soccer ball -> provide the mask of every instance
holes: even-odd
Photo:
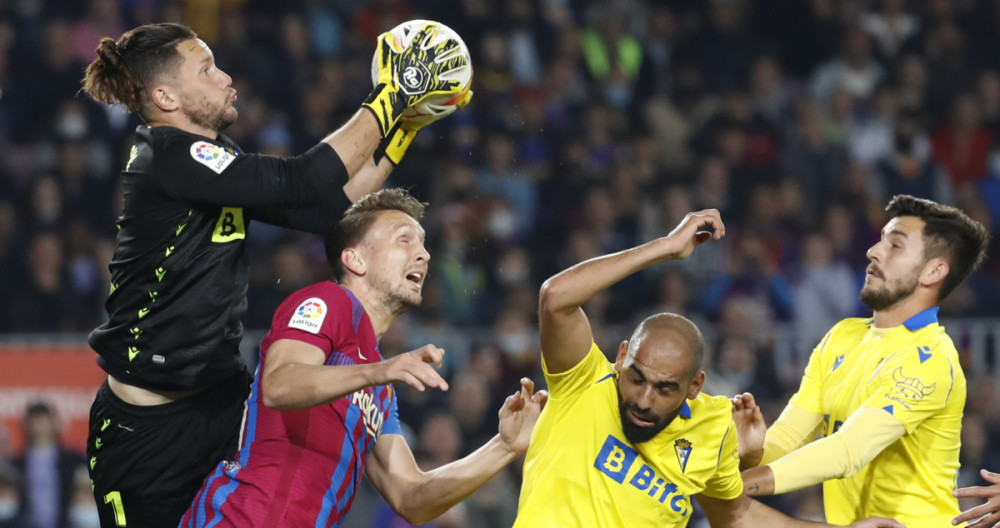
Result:
[[[456,110],[456,104],[470,91],[473,72],[471,59],[468,48],[459,35],[451,28],[439,22],[418,19],[405,22],[390,30],[396,42],[404,49],[410,45],[416,32],[427,23],[440,27],[427,44],[433,46],[451,38],[457,41],[459,45],[458,53],[466,57],[466,65],[455,68],[441,74],[440,79],[458,81],[461,89],[453,94],[446,94],[430,97],[413,106],[406,109],[401,116],[402,120],[422,126],[448,115]],[[372,65],[372,75],[373,85],[377,84],[378,74],[377,56],[373,56]]]

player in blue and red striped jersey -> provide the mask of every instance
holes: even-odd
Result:
[[[339,526],[350,507],[363,471],[390,506],[409,522],[420,525],[445,512],[526,451],[532,428],[546,400],[545,392],[534,394],[531,380],[522,380],[522,390],[507,398],[499,414],[499,434],[469,456],[429,472],[420,471],[401,432],[392,382],[402,381],[422,390],[431,387],[447,390],[447,384],[433,367],[440,367],[444,351],[431,345],[383,361],[377,342],[397,316],[419,304],[429,256],[423,245],[424,233],[418,222],[425,206],[401,189],[387,189],[368,195],[352,206],[325,243],[336,282],[326,281],[301,289],[285,300],[275,313],[270,331],[262,342],[260,364],[250,395],[241,446],[236,460],[220,463],[204,484],[179,526],[186,527]]]

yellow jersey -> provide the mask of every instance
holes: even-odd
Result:
[[[901,325],[890,329],[875,329],[872,319],[846,319],[834,326],[812,353],[799,389],[789,402],[824,418],[824,435],[831,435],[861,406],[879,407],[894,416],[905,428],[904,436],[886,448],[855,476],[823,482],[827,523],[847,524],[873,515],[896,519],[911,528],[951,526],[951,519],[960,513],[957,500],[952,496],[959,468],[960,432],[966,396],[966,382],[953,342],[938,323],[936,306],[914,316]]]
[[[665,528],[686,526],[692,512],[691,496],[701,493],[716,498],[730,500],[739,497],[743,490],[739,469],[738,446],[730,399],[701,394],[693,400],[686,400],[678,416],[659,434],[649,441],[634,445],[625,440],[619,412],[617,382],[613,366],[594,343],[585,358],[568,371],[551,376],[543,364],[550,397],[533,431],[524,466],[524,476],[515,528],[550,526],[564,528],[574,527],[595,528],[653,526]]]

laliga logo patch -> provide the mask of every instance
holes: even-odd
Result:
[[[407,67],[403,72],[400,87],[405,94],[410,95],[420,94],[426,91],[430,73],[426,66],[420,63]]]
[[[327,313],[327,307],[324,301],[316,297],[312,297],[302,302],[295,311],[288,324],[289,327],[298,329],[315,334],[319,333]]]
[[[190,149],[191,157],[197,162],[202,164],[219,174],[235,160],[235,156],[222,148],[216,145],[202,141],[193,143]]]

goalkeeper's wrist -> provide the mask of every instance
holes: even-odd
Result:
[[[388,158],[391,163],[395,166],[399,164],[416,135],[418,131],[417,129],[407,129],[402,126],[397,125],[390,131],[388,136],[381,141],[373,156],[374,160],[376,164],[380,163],[383,157]]]
[[[390,137],[390,133],[402,114],[406,107],[406,99],[398,91],[397,87],[384,83],[379,83],[364,101],[362,106],[370,110],[378,123],[383,140]]]

